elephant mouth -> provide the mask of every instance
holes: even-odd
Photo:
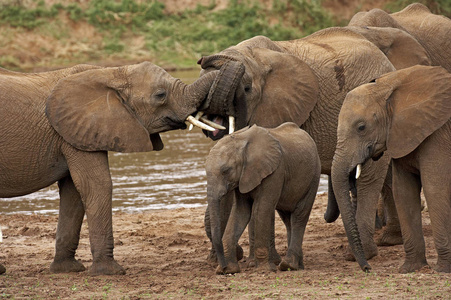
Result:
[[[215,131],[211,131],[203,130],[203,133],[208,137],[213,140],[218,140],[225,136],[227,134],[228,130],[222,130],[216,129]],[[229,128],[229,123],[227,119],[222,116],[218,115],[208,115],[208,120],[214,123],[224,127],[227,129]]]
[[[374,161],[378,161],[384,154],[384,151],[379,152],[381,153],[376,153],[372,156],[372,160]]]

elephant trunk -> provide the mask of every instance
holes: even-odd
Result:
[[[366,259],[363,249],[355,217],[355,211],[353,208],[350,195],[350,191],[355,192],[355,167],[349,168],[351,159],[347,160],[346,155],[342,156],[340,152],[336,152],[334,158],[332,166],[332,180],[333,188],[342,218],[350,246],[358,263],[363,271],[368,272],[371,268]]]
[[[327,223],[331,223],[335,221],[339,217],[340,213],[336,198],[333,189],[332,180],[331,176],[328,176],[328,203],[326,211],[324,215],[324,219],[325,219]]]
[[[189,85],[185,86],[185,90],[183,92],[189,103],[190,109],[195,111],[200,110],[204,110],[208,109],[208,105],[205,105],[205,103],[211,87],[215,81],[220,72],[220,71],[216,70],[211,72],[204,76],[198,79],[193,83]],[[220,101],[219,97],[216,101]]]
[[[202,74],[208,74],[214,70],[220,69],[220,73],[211,88],[207,99],[203,106],[209,106],[208,112],[212,121],[229,128],[228,132],[231,133],[246,126],[247,124],[247,109],[245,95],[245,89],[242,80],[245,70],[244,65],[240,62],[236,61],[233,57],[224,55],[211,55],[213,56],[204,57],[198,62],[204,70]],[[222,138],[226,132],[206,132],[207,136],[214,140]],[[230,117],[226,119],[221,118],[225,115]],[[226,99],[226,101],[218,101],[218,99]]]
[[[222,241],[221,218],[221,197],[213,194],[215,193],[211,191],[212,190],[207,188],[207,193],[209,214],[210,218],[211,238],[213,246],[217,256],[217,260],[221,269],[224,270],[226,266],[226,262],[224,252],[224,247]]]

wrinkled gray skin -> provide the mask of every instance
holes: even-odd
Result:
[[[320,162],[315,144],[308,134],[293,123],[285,123],[276,128],[268,129],[254,125],[250,128],[239,131],[222,139],[212,148],[206,162],[208,207],[210,211],[213,244],[218,254],[217,274],[227,274],[240,272],[237,255],[236,245],[249,221],[253,223],[251,251],[255,260],[255,267],[275,271],[276,267],[270,256],[273,245],[275,209],[278,211],[287,228],[288,244],[287,254],[282,260],[279,266],[280,271],[304,269],[303,260],[302,243],[306,225],[315,199],[320,177]],[[221,230],[221,203],[234,201],[224,234]]]
[[[113,68],[100,68],[95,66],[83,65],[51,72],[30,74],[20,73],[0,69],[0,130],[2,134],[0,147],[0,197],[13,197],[28,194],[57,182],[60,195],[60,204],[55,256],[50,268],[51,272],[77,272],[85,270],[84,266],[75,259],[83,217],[87,215],[93,264],[90,269],[90,274],[125,274],[125,270],[113,259],[112,206],[112,183],[109,169],[107,151],[131,152],[161,150],[163,145],[158,133],[170,130],[185,128],[185,118],[197,111],[207,97],[211,86],[219,72],[215,72],[189,86],[172,77],[160,67],[146,62],[139,64]]]
[[[384,75],[374,82],[360,86],[348,93],[339,115],[337,148],[332,169],[334,191],[343,191],[343,195],[337,195],[338,200],[340,196],[350,203],[348,190],[356,181],[354,177],[356,164],[365,165],[380,157],[385,150],[392,158],[394,198],[400,221],[406,254],[405,261],[399,270],[402,273],[415,271],[427,265],[421,219],[421,203],[420,192],[423,187],[430,215],[435,246],[438,254],[436,271],[451,273],[451,74],[441,67],[416,66]]]
[[[385,27],[397,28],[406,32],[413,36],[425,49],[432,65],[441,66],[451,72],[451,38],[451,20],[444,16],[432,14],[428,8],[422,4],[415,3],[408,6],[400,12],[389,14],[382,10],[378,9],[374,9],[367,12],[359,12],[349,21],[349,26],[362,26]]]
[[[392,44],[397,53],[409,53],[408,57],[412,59],[410,65],[430,63],[424,50],[419,44],[409,39],[408,47],[403,50],[389,32],[405,37],[396,29],[381,30],[377,29],[368,30],[365,36],[350,28],[328,28],[301,39],[290,41],[273,41],[261,35],[242,42],[211,56],[203,57],[199,62],[204,70],[204,74],[221,67],[224,62],[232,60],[242,62],[246,70],[242,80],[243,96],[246,100],[246,116],[244,120],[238,117],[237,124],[251,125],[256,124],[267,128],[275,127],[284,122],[293,122],[309,133],[316,142],[321,162],[321,173],[330,175],[336,143],[336,130],[340,108],[347,92],[384,74],[395,70],[396,56],[388,56]],[[357,219],[357,227],[345,228],[350,240],[361,236],[362,245],[351,251],[359,257],[359,263],[363,269],[369,269],[366,259],[377,255],[377,247],[373,239],[377,203],[388,167],[389,159],[385,157],[378,161],[365,166],[361,180],[356,188],[357,211],[350,210],[344,211],[340,210],[344,219]],[[206,230],[208,235],[210,216],[206,215]],[[385,41],[377,34],[383,34],[391,40]],[[208,135],[215,139],[220,138],[221,134],[214,136]],[[373,34],[372,42],[367,38]]]
[[[451,72],[451,20],[446,17],[432,14],[427,7],[416,2],[397,13],[389,14],[379,9],[374,9],[368,12],[358,12],[349,23],[348,28],[361,34],[376,45],[383,51],[398,70],[414,65],[414,56],[418,56],[418,64],[428,65],[427,61],[421,61],[421,55],[429,60],[431,65],[442,66]],[[399,223],[391,191],[391,167],[384,185],[383,194],[384,204],[386,212],[387,226],[377,243],[381,245],[390,245],[401,244],[402,240],[399,234]],[[326,212],[326,219],[333,220],[339,213],[336,202],[347,203],[344,199],[333,199],[329,197],[328,208]],[[371,36],[370,32],[375,30],[386,31],[388,35]],[[344,191],[334,191],[336,195],[345,195]],[[418,44],[423,49],[423,53],[410,49],[419,49]],[[345,180],[341,178],[336,180]]]

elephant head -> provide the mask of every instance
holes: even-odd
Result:
[[[339,115],[337,134],[338,138],[337,146],[332,165],[332,177],[333,187],[351,247],[357,260],[360,264],[364,255],[360,248],[360,238],[353,229],[357,227],[352,213],[352,204],[350,200],[350,191],[354,191],[361,169],[370,159],[377,160],[386,151],[390,157],[395,159],[408,155],[431,134],[449,120],[451,113],[451,74],[441,67],[415,66],[408,68],[388,73],[370,83],[362,85],[349,92],[345,99]]]
[[[377,46],[387,57],[397,70],[417,65],[431,65],[431,63],[427,52],[419,42],[412,36],[408,33],[400,29],[387,27],[349,26],[347,28],[364,36],[368,40]]]
[[[420,3],[413,3],[397,13],[390,14],[380,9],[373,9],[367,12],[360,12],[353,16],[348,25],[351,26],[361,26],[390,27],[399,29],[408,33],[416,39],[426,51],[432,65],[442,66],[451,73],[451,41],[449,37],[451,34],[451,20],[444,16],[434,14],[424,5]]]
[[[219,270],[223,270],[226,266],[222,241],[221,224],[220,216],[221,216],[220,208],[223,201],[228,201],[230,194],[237,190],[242,194],[248,193],[255,189],[262,181],[265,178],[273,173],[279,165],[281,160],[282,154],[279,142],[271,135],[267,129],[255,125],[249,128],[247,127],[235,133],[225,137],[216,144],[211,150],[206,162],[207,182],[207,195],[212,233],[212,242],[218,256]]]
[[[278,45],[264,36],[257,36],[229,48],[217,54],[200,58],[199,63],[203,70],[201,75],[205,75],[214,70],[219,70],[227,61],[234,61],[242,63],[245,68],[245,72],[236,90],[235,96],[236,106],[239,109],[236,114],[236,125],[238,129],[253,124],[269,128],[275,127],[286,121],[294,122],[299,126],[305,122],[317,101],[319,90],[317,79],[308,65],[294,55],[284,53]],[[225,132],[218,134],[208,132],[208,136],[215,140],[224,136]],[[227,121],[217,118],[213,120],[228,127]],[[263,112],[270,111],[271,115]]]
[[[161,68],[148,62],[144,62],[140,64],[111,68],[97,68],[78,73],[67,77],[59,81],[47,99],[46,106],[46,114],[53,128],[71,145],[81,150],[88,151],[104,151],[137,152],[155,150],[160,150],[164,147],[158,133],[170,130],[186,128],[185,122],[187,118],[193,120],[192,115],[202,107],[208,114],[210,107],[204,103],[218,73],[235,73],[231,68],[211,73],[190,85],[186,85],[179,80],[174,78]],[[217,97],[215,101],[226,101]]]

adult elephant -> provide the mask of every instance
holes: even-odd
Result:
[[[368,12],[360,12],[355,15],[348,24],[348,28],[360,33],[374,43],[388,56],[397,70],[411,66],[412,57],[408,56],[425,55],[430,63],[422,62],[418,59],[419,64],[442,66],[451,72],[451,41],[449,38],[451,35],[451,20],[443,16],[432,14],[426,6],[418,3],[415,3],[408,6],[400,12],[389,14],[382,10],[378,9],[373,9]],[[399,235],[399,225],[398,218],[392,196],[391,189],[391,169],[390,169],[384,186],[383,195],[385,207],[387,214],[387,226],[383,233],[378,241],[378,245],[386,245],[401,244],[402,240]],[[343,199],[336,199],[329,197],[328,207],[325,216],[327,221],[332,221],[338,216],[339,212],[336,201],[345,202]],[[378,35],[374,36],[370,32],[376,30],[383,30],[390,34],[382,39]],[[418,50],[418,43],[424,50],[423,54],[418,51],[413,52],[409,49],[408,44]],[[391,39],[394,39],[389,48],[383,45]],[[344,194],[343,191],[336,191],[335,194]],[[395,29],[397,31],[389,33]]]
[[[111,68],[82,65],[50,72],[31,74],[17,73],[0,68],[0,129],[2,136],[0,143],[0,197],[11,197],[23,195],[36,191],[58,181],[60,204],[55,256],[50,268],[51,272],[79,272],[86,268],[75,258],[83,217],[86,212],[89,229],[89,236],[93,261],[90,271],[92,275],[105,274],[124,274],[125,270],[113,258],[112,207],[112,184],[108,163],[107,151],[133,152],[160,150],[164,147],[158,133],[170,130],[185,128],[185,121],[202,106],[206,112],[223,112],[224,108],[210,111],[210,107],[233,108],[233,104],[216,103],[222,99],[216,96],[214,102],[206,103],[210,89],[221,72],[224,76],[238,80],[243,73],[243,67],[237,63],[225,67],[221,70],[199,79],[189,86],[172,77],[160,67],[145,62],[140,64]],[[0,272],[5,269],[0,265]]]
[[[373,9],[367,12],[360,12],[353,16],[348,25],[362,27],[362,26],[385,27],[397,28],[406,32],[413,36],[424,48],[427,52],[427,54],[431,61],[432,65],[441,66],[451,72],[451,38],[451,20],[444,16],[434,14],[425,6],[419,3],[415,3],[408,6],[402,10],[396,13],[389,14],[382,10],[378,9]]]
[[[244,97],[247,107],[245,117],[238,116],[237,125],[241,126],[255,124],[265,127],[276,127],[286,121],[294,122],[309,133],[316,142],[321,162],[321,173],[330,175],[337,137],[336,132],[339,112],[345,96],[350,90],[383,74],[395,70],[394,66],[379,48],[362,35],[349,28],[327,28],[302,39],[290,41],[274,41],[262,36],[252,38],[213,55],[202,58],[199,62],[204,70],[203,75],[219,68],[227,61],[239,61],[245,65],[245,73],[242,79],[238,97]],[[346,228],[349,239],[357,239],[360,231],[365,255],[367,259],[377,255],[377,248],[373,239],[376,205],[388,167],[388,158],[366,165],[362,176],[364,180],[359,181],[357,197],[357,227]],[[341,213],[343,218],[354,218],[354,212],[350,210]],[[214,140],[222,137],[224,133],[208,133]],[[366,270],[369,266],[364,259],[358,263]],[[213,119],[227,127],[227,121],[220,118]],[[421,55],[421,59],[411,64],[423,63],[428,59]],[[209,218],[207,214],[206,219],[207,235],[209,230]],[[352,252],[363,252],[362,247],[358,246]]]
[[[451,273],[451,267],[451,74],[440,67],[415,66],[384,75],[373,82],[361,86],[348,93],[344,102],[339,116],[337,148],[332,169],[333,183],[336,191],[343,191],[337,195],[338,199],[345,198],[343,205],[351,206],[348,192],[356,182],[356,168],[378,158],[386,151],[392,159],[393,169],[393,183],[394,197],[401,225],[406,255],[404,264],[400,268],[401,273],[416,271],[426,265],[425,245],[421,223],[421,207],[420,192],[423,187],[430,215],[434,240],[438,255],[437,271]]]
[[[392,63],[397,70],[413,66],[418,64],[425,65],[430,65],[431,61],[426,50],[414,37],[405,31],[397,28],[385,27],[357,26],[349,26],[346,28],[362,35],[368,40],[377,46],[387,57]],[[379,212],[383,212],[384,217],[381,224],[387,225],[377,241],[377,245],[386,246],[402,244],[402,237],[398,217],[393,199],[391,181],[391,169],[389,168],[388,173],[381,192],[382,198],[379,204],[383,204]],[[329,176],[329,193],[327,209],[325,213],[324,217],[327,222],[334,222],[340,214],[336,198],[334,196],[332,182]],[[354,259],[352,253],[348,253],[347,258],[349,261]]]

